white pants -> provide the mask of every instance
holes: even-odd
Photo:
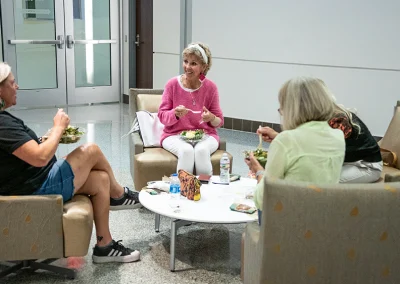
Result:
[[[344,163],[341,172],[340,183],[369,183],[377,181],[380,178],[383,167],[383,162],[371,163],[363,161],[359,161],[355,162],[349,163]]]
[[[193,173],[194,165],[196,169],[196,175],[205,174],[212,175],[212,166],[210,157],[212,153],[218,149],[218,141],[214,137],[210,136],[206,139],[200,142],[196,143],[194,147],[190,144],[184,141],[178,135],[174,135],[168,137],[164,139],[162,144],[163,148],[167,150],[172,153],[178,157],[178,161],[177,170],[182,169],[190,173]]]

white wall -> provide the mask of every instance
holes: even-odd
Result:
[[[396,82],[400,82],[400,39],[399,35],[400,19],[400,2],[396,0],[375,1],[371,0],[336,1],[292,0],[271,1],[259,0],[246,1],[242,0],[192,1],[192,40],[205,42],[210,45],[214,60],[213,66],[208,76],[216,82],[219,88],[222,107],[226,116],[279,123],[277,93],[284,81],[292,77],[302,75],[310,75],[322,78],[334,92],[338,102],[352,108],[356,108],[359,114],[374,135],[383,135],[393,114],[393,106],[400,97]],[[163,78],[180,66],[161,66],[168,61],[162,52],[172,52],[178,55],[179,9],[178,0],[171,5],[164,4],[162,0],[154,1],[154,26],[155,56],[154,67],[157,86],[162,86],[168,78]]]
[[[153,0],[153,49],[154,53],[153,58],[153,88],[163,88],[169,79],[179,74],[179,69],[181,64],[180,59],[180,34],[181,0]]]

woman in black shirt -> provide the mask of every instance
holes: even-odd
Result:
[[[135,208],[139,207],[138,194],[118,184],[115,178],[110,165],[99,147],[94,144],[87,144],[78,147],[64,158],[57,161],[54,155],[64,131],[69,124],[70,119],[63,110],[59,109],[53,120],[54,124],[51,133],[46,141],[41,143],[35,133],[20,119],[4,110],[16,104],[18,86],[8,64],[0,63],[0,195],[61,194],[65,203],[75,194],[89,195],[93,206],[94,220],[96,229],[97,243],[93,251],[93,261],[98,263],[109,262],[130,262],[138,260],[140,256],[139,252],[125,247],[119,242],[114,241],[109,230],[109,210],[111,206],[117,209]]]
[[[345,137],[346,147],[345,158],[341,174],[340,182],[345,183],[369,183],[377,181],[380,177],[383,168],[383,164],[379,146],[367,127],[363,122],[356,114],[349,111],[342,106],[335,104],[335,114],[329,121],[330,127],[341,129],[343,132]]]

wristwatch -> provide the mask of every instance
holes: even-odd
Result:
[[[264,175],[264,170],[261,170],[257,171],[255,175],[256,179],[258,179],[258,177]]]

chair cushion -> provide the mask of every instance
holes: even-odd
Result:
[[[137,109],[135,110],[139,111],[144,110],[153,113],[157,113],[160,105],[161,103],[162,96],[160,95],[140,94],[138,95],[137,96]]]
[[[400,173],[400,170],[396,168],[392,167],[385,166],[383,167],[382,176],[384,176],[386,174],[393,174]]]
[[[93,211],[92,204],[88,196],[82,195],[75,195],[71,200],[64,204],[63,222],[64,238],[64,253],[65,257],[72,256],[85,256],[88,252],[93,226]]]

